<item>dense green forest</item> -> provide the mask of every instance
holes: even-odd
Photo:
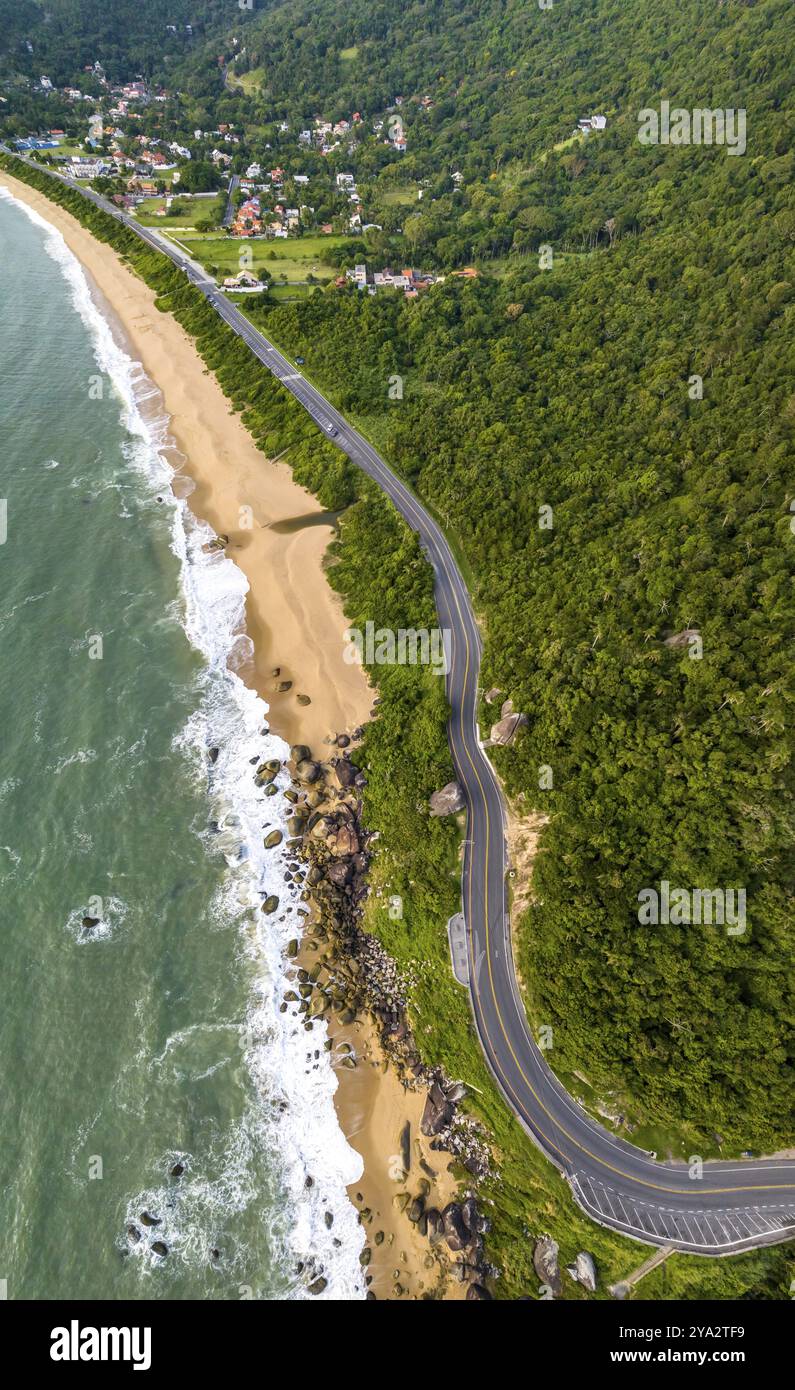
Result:
[[[100,62],[110,81],[128,81],[138,74],[150,77],[167,71],[171,63],[185,59],[191,49],[204,42],[209,34],[228,24],[233,7],[229,0],[111,0],[0,0],[0,75],[11,72],[39,79],[42,74],[48,75],[55,86],[82,79],[85,66]]]

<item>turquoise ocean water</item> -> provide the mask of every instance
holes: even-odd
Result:
[[[169,487],[176,458],[155,388],[144,378],[59,235],[0,193],[0,585],[0,922],[0,1271],[9,1299],[301,1298],[319,1274],[329,1282],[322,1297],[361,1298],[363,1235],[344,1188],[362,1169],[337,1125],[332,1098],[336,1083],[324,1027],[281,1013],[287,943],[299,930],[298,901],[289,899],[283,849],[264,851],[263,834],[285,825],[288,806],[281,795],[266,800],[254,786],[252,760],[287,755],[285,744],[267,732],[267,707],[238,678],[250,649],[242,624],[246,579],[228,559],[202,551],[209,536]],[[269,890],[282,899],[278,915],[265,917],[258,907]]]

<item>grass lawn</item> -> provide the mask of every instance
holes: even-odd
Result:
[[[180,210],[177,214],[160,217],[156,215],[157,210],[164,207],[165,199],[160,196],[144,200],[135,210],[136,219],[144,226],[156,226],[164,231],[195,227],[196,223],[211,214],[215,206],[215,199],[206,198],[196,199],[189,198],[179,199]]]
[[[418,190],[415,185],[405,185],[381,190],[376,187],[375,194],[378,201],[384,206],[405,205],[414,205],[418,200],[417,196]]]
[[[307,297],[312,291],[314,287],[310,285],[292,284],[281,284],[277,283],[270,284],[270,293],[273,299],[279,302],[293,302]]]
[[[359,52],[358,46],[351,46],[340,51],[339,56],[341,61],[346,62],[355,60]]]
[[[204,267],[217,266],[224,275],[237,273],[241,266],[240,256],[243,249],[251,253],[253,270],[258,273],[265,271],[270,279],[277,281],[284,277],[288,282],[305,282],[309,274],[325,279],[336,275],[336,268],[324,260],[323,256],[331,246],[345,244],[348,239],[343,237],[310,236],[271,241],[259,240],[247,242],[227,237],[219,237],[213,234],[180,235],[179,240]],[[168,232],[167,219],[157,219],[159,225]]]
[[[242,89],[247,95],[257,91],[262,85],[265,75],[265,69],[260,67],[238,75],[228,68],[228,79],[230,87]]]

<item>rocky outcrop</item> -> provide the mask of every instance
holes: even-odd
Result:
[[[429,803],[431,815],[441,817],[457,813],[464,809],[466,803],[463,790],[458,781],[450,781],[445,787],[431,795]]]
[[[587,1252],[579,1252],[576,1257],[574,1265],[567,1266],[567,1271],[573,1280],[579,1283],[590,1292],[595,1292],[597,1287],[597,1277],[595,1263],[592,1255]]]
[[[462,1206],[454,1202],[447,1205],[442,1214],[444,1226],[444,1233],[449,1247],[453,1252],[463,1251],[472,1241],[472,1235],[464,1219]]]
[[[357,767],[345,756],[336,760],[334,766],[335,775],[340,786],[344,791],[355,786],[358,771]]]
[[[438,1082],[434,1082],[429,1091],[426,1100],[420,1125],[421,1133],[427,1137],[436,1136],[449,1126],[455,1113],[453,1104],[447,1100],[444,1092]]]
[[[536,1273],[543,1284],[548,1287],[556,1297],[562,1292],[562,1281],[558,1259],[559,1253],[558,1244],[548,1235],[544,1235],[536,1240],[533,1255],[533,1262]]]
[[[467,1087],[446,1077],[440,1068],[428,1068],[422,1063],[407,1016],[407,983],[377,938],[362,928],[361,919],[368,890],[367,875],[374,838],[363,825],[360,791],[366,776],[345,751],[323,763],[304,744],[292,749],[294,778],[290,792],[293,814],[288,825],[294,838],[286,842],[303,862],[304,900],[314,903],[314,919],[308,926],[300,951],[315,964],[295,971],[296,988],[285,991],[281,1007],[303,1017],[305,1028],[312,1029],[312,1019],[335,1016],[346,1025],[365,1013],[377,1029],[384,1054],[395,1067],[406,1089],[428,1088],[420,1129],[431,1141],[431,1148],[456,1159],[476,1177],[490,1173],[490,1153],[478,1122],[459,1108]],[[490,1224],[479,1211],[474,1193],[440,1211],[432,1202],[430,1183],[422,1176],[410,1191],[397,1194],[407,1218],[430,1243],[466,1257],[452,1268],[458,1278],[485,1291],[487,1279],[496,1273],[483,1260],[483,1236]],[[401,1159],[407,1183],[412,1166],[411,1131],[408,1123],[401,1135]],[[339,1067],[356,1068],[358,1059],[345,1041],[335,1045]],[[305,776],[309,765],[314,769],[311,781]],[[271,898],[262,907],[271,911]]]
[[[512,743],[518,730],[528,724],[527,714],[522,713],[509,713],[494,724],[491,729],[489,742],[493,745],[504,746]]]

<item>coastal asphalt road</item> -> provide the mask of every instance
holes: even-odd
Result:
[[[580,1207],[600,1224],[644,1242],[704,1255],[725,1255],[795,1237],[795,1160],[769,1159],[708,1162],[701,1168],[660,1161],[618,1137],[587,1115],[554,1076],[532,1034],[518,990],[512,954],[506,883],[507,863],[503,800],[498,780],[481,745],[477,722],[481,642],[468,591],[449,545],[436,522],[368,442],[216,286],[206,272],[183,251],[86,188],[82,193],[178,265],[269,371],[288,388],[329,439],[382,488],[420,540],[434,572],[436,602],[440,626],[451,634],[451,661],[446,683],[450,706],[449,743],[457,777],[466,794],[467,824],[462,890],[467,936],[470,998],[479,1038],[490,1068],[510,1108],[533,1140],[566,1178]]]

